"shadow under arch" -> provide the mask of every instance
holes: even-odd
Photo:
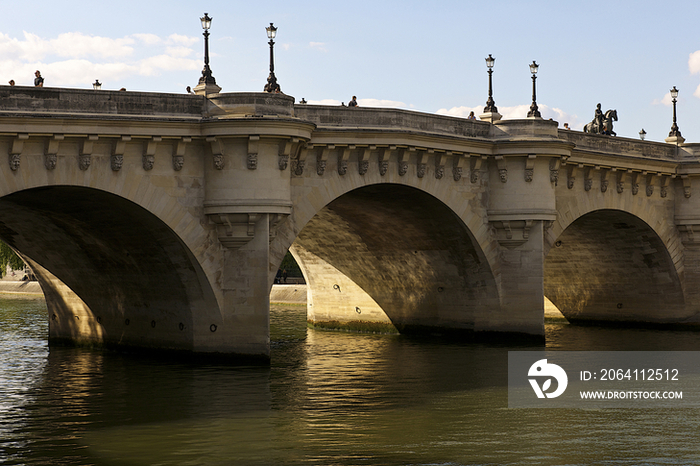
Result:
[[[544,275],[544,293],[571,323],[679,323],[693,314],[685,309],[682,285],[672,258],[661,238],[648,224],[635,215],[620,210],[600,209],[583,215],[570,224],[556,240],[545,258]]]
[[[478,330],[484,313],[499,306],[498,294],[492,270],[473,235],[463,221],[444,203],[428,193],[412,187],[388,183],[366,186],[350,191],[335,199],[318,212],[303,228],[290,248],[304,274],[308,288],[308,320],[316,326],[371,331],[423,332],[428,328],[463,330]]]
[[[46,298],[49,315],[49,341],[53,343],[84,344],[111,347],[133,347],[193,351],[193,317],[219,312],[214,293],[195,257],[174,231],[152,213],[125,198],[96,189],[70,186],[51,186],[18,191],[0,198],[0,238],[16,251],[32,266]]]

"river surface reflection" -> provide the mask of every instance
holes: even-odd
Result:
[[[272,365],[266,368],[200,364],[71,348],[47,348],[46,307],[41,299],[0,300],[0,464],[69,465],[492,465],[606,465],[700,464],[700,412],[692,409],[655,410],[609,409],[603,410],[507,409],[507,351],[523,347],[443,341],[440,337],[422,338],[315,331],[305,328],[305,307],[272,306]],[[547,347],[558,350],[697,350],[700,346],[700,333],[568,326],[564,324],[547,324]]]

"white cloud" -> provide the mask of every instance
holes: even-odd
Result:
[[[690,54],[688,63],[689,69],[691,74],[696,74],[700,73],[700,50]]]
[[[376,99],[368,99],[358,99],[358,105],[361,107],[369,107],[392,108],[404,108],[409,107],[404,102],[388,100]]]
[[[163,38],[153,34],[135,34],[115,39],[106,37],[86,35],[78,32],[63,33],[54,38],[44,38],[25,31],[23,38],[13,38],[6,34],[0,34],[0,80],[14,79],[18,85],[32,85],[34,72],[38,68],[46,79],[45,86],[67,86],[88,85],[96,79],[113,82],[135,76],[158,76],[164,72],[198,70],[201,66],[201,60],[187,58],[199,54],[192,47],[200,42],[199,38],[175,34]]]
[[[672,104],[672,100],[670,94],[670,92],[668,92],[660,99],[654,99],[652,102],[653,105],[658,105],[671,106]],[[698,95],[698,91],[697,89],[694,95],[700,97],[700,95]]]
[[[309,45],[310,47],[318,50],[323,52],[327,52],[326,45],[325,43],[321,42],[310,42]]]
[[[195,44],[199,43],[202,39],[198,37],[193,37],[176,34],[171,34],[167,39],[167,43],[173,45],[171,44],[186,46],[192,46]]]
[[[323,99],[321,100],[309,100],[307,104],[316,105],[340,106],[341,102],[341,101],[333,99]]]
[[[135,50],[131,46],[135,41],[131,38],[127,37],[115,39],[97,36],[88,36],[81,33],[62,33],[57,38],[48,40],[48,54],[55,54],[61,57],[77,58],[90,57],[126,57],[132,55]]]
[[[155,76],[159,75],[161,71],[190,70],[199,70],[201,63],[199,60],[187,59],[165,55],[158,55],[142,60],[140,64],[141,69],[138,74],[145,76]]]
[[[132,37],[142,42],[147,45],[156,45],[161,43],[162,39],[158,36],[154,34],[148,33],[141,33],[139,34],[133,34]]]
[[[166,55],[183,58],[193,55],[195,53],[193,49],[188,47],[182,46],[169,46],[171,47],[166,47],[165,52],[166,50]]]

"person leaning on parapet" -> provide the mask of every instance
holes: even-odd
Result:
[[[356,96],[353,96],[351,100],[348,104],[348,107],[356,107],[358,106],[356,98]]]
[[[570,128],[568,124],[569,123],[564,123],[563,128],[569,130]]]
[[[15,82],[14,80],[10,80],[9,83],[10,86],[15,86]]]
[[[34,82],[35,87],[43,87],[44,79],[41,75],[40,71],[38,69],[35,73],[35,77]]]
[[[473,111],[471,111],[467,119],[472,120],[476,120],[476,119],[475,115]]]

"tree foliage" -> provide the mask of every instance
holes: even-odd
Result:
[[[0,277],[4,276],[9,265],[12,270],[16,270],[23,269],[25,265],[22,259],[16,254],[14,250],[9,247],[6,243],[0,241]]]
[[[286,270],[289,277],[301,277],[303,276],[301,272],[300,268],[290,252],[288,251],[285,256],[279,268],[281,271]]]

